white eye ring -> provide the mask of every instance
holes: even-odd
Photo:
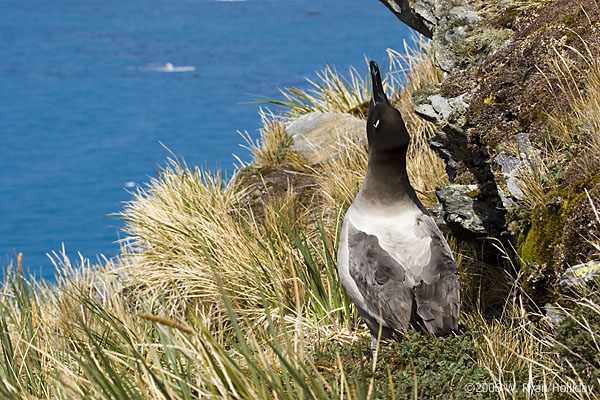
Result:
[[[372,125],[376,128],[377,128],[380,122],[380,120],[378,120]]]

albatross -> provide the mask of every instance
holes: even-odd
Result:
[[[457,331],[460,311],[460,287],[457,277],[457,268],[451,251],[443,235],[419,199],[410,183],[406,167],[406,157],[410,138],[400,112],[390,104],[386,96],[377,64],[371,60],[370,67],[373,87],[366,126],[369,149],[367,171],[362,187],[345,215],[338,249],[337,266],[341,281],[369,330],[372,338],[371,347],[374,353],[378,343],[378,338],[387,339],[412,329],[441,336]]]

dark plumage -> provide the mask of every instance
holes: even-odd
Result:
[[[373,95],[369,108],[367,123],[367,133],[369,144],[369,156],[367,172],[362,188],[347,212],[343,224],[338,253],[338,270],[343,284],[369,329],[372,337],[372,349],[376,347],[380,326],[383,339],[412,328],[438,335],[445,335],[457,330],[460,310],[460,290],[455,262],[445,239],[411,187],[406,170],[406,155],[410,138],[400,114],[390,103],[385,95],[377,63],[371,61],[370,66],[373,85]]]

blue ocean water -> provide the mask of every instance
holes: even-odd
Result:
[[[127,191],[146,181],[169,155],[160,142],[191,164],[233,173],[236,153],[242,160],[250,159],[237,130],[246,130],[256,139],[259,126],[258,105],[249,103],[258,95],[274,97],[276,88],[287,86],[306,87],[305,79],[329,64],[344,72],[351,66],[365,67],[364,56],[384,62],[387,47],[399,48],[410,33],[378,0],[248,0],[244,1],[174,0],[0,0],[0,265],[6,265],[19,252],[24,253],[24,265],[36,275],[51,279],[55,272],[45,253],[61,249],[63,242],[71,258],[79,252],[93,259],[99,254],[116,255],[122,222],[110,216],[132,197]]]

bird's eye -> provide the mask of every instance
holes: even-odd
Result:
[[[380,122],[379,118],[373,125],[376,129],[377,128]]]

